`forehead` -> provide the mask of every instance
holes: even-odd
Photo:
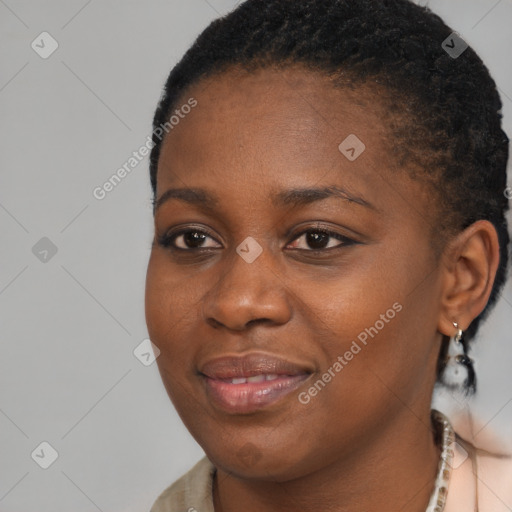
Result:
[[[373,167],[393,166],[387,142],[386,118],[387,114],[379,98],[381,92],[364,84],[354,89],[335,87],[330,77],[299,67],[280,69],[263,68],[249,72],[236,68],[203,80],[189,88],[175,106],[175,112],[191,98],[197,100],[197,106],[181,118],[164,140],[158,170],[159,193],[186,169],[188,179],[198,170],[210,170],[202,179],[213,179],[221,172],[226,176],[230,169],[239,178],[257,173],[261,179],[277,179],[284,176],[291,180],[303,171],[316,169],[320,173],[332,168],[345,169],[348,174],[356,172],[363,178],[371,176]]]

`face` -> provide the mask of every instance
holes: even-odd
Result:
[[[188,89],[180,105],[194,97],[198,104],[173,127],[163,144],[158,168],[154,242],[147,272],[146,319],[151,340],[162,352],[156,361],[167,391],[184,423],[215,465],[238,475],[283,480],[302,475],[357,454],[358,449],[374,441],[392,423],[429,410],[440,338],[437,328],[441,280],[431,242],[432,204],[424,185],[407,177],[407,170],[396,169],[386,128],[386,111],[372,91],[363,87],[353,91],[333,87],[326,78],[296,67],[284,71],[262,70],[248,74],[233,70],[201,82]]]

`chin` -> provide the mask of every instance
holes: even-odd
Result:
[[[296,445],[291,450],[284,442],[281,449],[277,450],[270,446],[264,446],[248,441],[238,446],[221,447],[217,444],[213,450],[209,450],[203,446],[208,458],[216,467],[238,479],[244,479],[279,482],[285,482],[307,476],[318,460],[311,461],[306,453],[302,454]]]

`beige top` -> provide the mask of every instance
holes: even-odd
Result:
[[[471,455],[458,466],[453,468],[450,480],[447,500],[444,512],[512,512],[512,459],[483,455],[476,455],[473,451]],[[160,495],[151,508],[150,512],[214,512],[212,492],[212,486],[215,467],[205,456],[189,471],[170,486]],[[474,477],[475,466],[479,477]],[[475,479],[479,483],[475,491]],[[478,499],[478,506],[474,503]]]
[[[207,457],[203,457],[193,468],[162,492],[151,508],[150,512],[214,512],[212,491],[213,477],[216,469]]]

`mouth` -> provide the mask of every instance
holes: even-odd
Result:
[[[247,414],[255,412],[276,403],[300,387],[310,376],[312,372],[308,365],[299,364],[265,354],[252,353],[241,357],[223,357],[211,360],[202,366],[199,373],[204,380],[208,397],[213,405],[225,412],[233,414]]]

